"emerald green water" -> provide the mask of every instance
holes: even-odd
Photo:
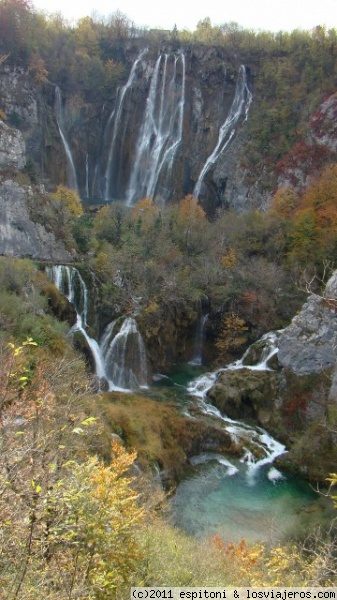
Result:
[[[288,475],[283,474],[283,479],[273,482],[268,479],[269,465],[262,467],[255,475],[253,482],[251,482],[244,467],[239,465],[240,471],[228,477],[226,467],[212,462],[194,468],[194,472],[179,485],[172,501],[172,514],[173,522],[189,534],[199,538],[218,534],[226,541],[238,541],[243,538],[252,543],[260,541],[270,543],[291,538],[300,538],[320,525],[324,527],[331,519],[331,504],[313,491],[307,483]]]
[[[212,456],[202,455],[199,458],[202,464],[191,465],[190,472],[178,486],[174,496],[171,501],[171,516],[173,523],[191,535],[199,538],[219,535],[226,541],[238,542],[242,538],[251,543],[258,542],[272,543],[291,538],[298,539],[303,537],[320,526],[327,528],[334,515],[330,501],[312,489],[307,482],[280,471],[271,464],[264,465],[254,470],[254,466],[228,456],[228,463],[218,464],[222,457],[216,454],[217,460],[208,460]],[[182,365],[168,377],[161,379],[148,392],[159,401],[174,402],[185,411],[193,400],[187,392],[186,385],[194,378],[203,373],[206,369],[189,365]]]

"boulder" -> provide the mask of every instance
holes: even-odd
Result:
[[[310,295],[307,301],[303,306],[299,314],[295,316],[290,325],[282,333],[279,340],[278,360],[281,366],[289,369],[299,376],[320,372],[335,367],[337,354],[337,321],[336,317],[337,301],[337,271],[330,279],[327,284],[324,297],[314,294]]]
[[[243,368],[236,370],[227,370],[219,373],[217,383],[209,390],[208,395],[209,400],[223,413],[231,418],[257,421],[262,426],[266,427],[275,416],[274,411],[275,399],[277,395],[279,380],[277,373],[269,371],[258,371]]]

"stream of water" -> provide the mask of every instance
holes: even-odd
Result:
[[[243,445],[244,451],[241,458],[226,457],[216,453],[202,453],[190,459],[190,472],[179,485],[171,502],[172,522],[195,537],[208,537],[219,534],[225,541],[237,542],[243,538],[250,543],[259,542],[271,543],[290,538],[300,538],[315,527],[328,525],[332,515],[331,503],[316,491],[306,482],[275,467],[274,460],[287,451],[285,447],[262,429],[229,418],[221,414],[219,410],[207,402],[206,392],[215,382],[220,370],[212,373],[200,373],[200,367],[195,369],[195,377],[190,363],[168,378],[164,378],[157,382],[158,389],[166,387],[172,397],[181,407],[185,415],[196,416],[200,413],[219,424],[235,439]],[[258,363],[251,366],[243,365],[246,356],[225,368],[230,370],[245,368],[256,370],[270,369],[268,362],[277,352],[277,331],[264,336],[265,345]]]

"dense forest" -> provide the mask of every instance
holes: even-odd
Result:
[[[325,283],[336,268],[337,238],[337,30],[317,26],[314,30],[272,33],[246,30],[233,22],[214,27],[208,18],[200,22],[194,32],[140,30],[119,11],[108,17],[86,17],[71,27],[60,14],[45,16],[25,0],[0,0],[0,82],[9,74],[21,74],[41,100],[41,132],[36,136],[43,152],[35,152],[20,105],[20,89],[12,106],[0,95],[0,133],[18,130],[28,143],[24,167],[1,166],[0,195],[5,198],[7,188],[27,195],[27,219],[54,236],[85,281],[93,298],[87,331],[98,339],[112,320],[134,315],[145,343],[150,373],[168,373],[192,355],[193,335],[202,305],[208,308],[203,360],[210,369],[227,365],[268,331],[285,329],[311,292],[323,299]],[[326,530],[312,531],[308,537],[268,544],[235,543],[216,534],[200,544],[171,524],[167,497],[185,474],[189,457],[216,435],[218,445],[233,456],[241,449],[211,425],[182,415],[175,403],[137,390],[108,392],[93,373],[93,360],[82,335],[67,335],[76,320],[74,308],[44,270],[54,262],[11,251],[0,259],[0,510],[0,587],[6,599],[127,598],[130,585],[213,586],[219,585],[298,586],[336,585],[336,535],[333,519]],[[176,52],[181,48],[219,48],[234,62],[245,64],[253,97],[240,148],[239,160],[246,186],[255,188],[254,205],[240,206],[240,210],[217,201],[210,207],[188,193],[163,205],[146,196],[129,207],[124,201],[85,203],[68,184],[65,171],[49,158],[61,153],[50,90],[58,86],[66,96],[75,132],[78,121],[112,110],[120,89],[127,81],[137,50],[146,46],[154,57],[162,46]],[[335,446],[336,410],[331,404],[323,414],[303,416],[313,396],[325,393],[333,374],[328,369],[319,378],[310,375],[290,385],[287,373],[280,381],[288,390],[282,417],[301,458],[313,446],[321,484],[333,507]],[[335,300],[324,300],[329,310],[336,312]],[[227,77],[234,80],[234,66]],[[158,481],[158,469],[166,475]],[[303,433],[311,438],[303,443]]]

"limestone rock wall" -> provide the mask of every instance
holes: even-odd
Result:
[[[22,170],[26,163],[26,146],[22,134],[18,129],[10,128],[2,121],[0,121],[0,170],[5,169]]]
[[[57,262],[68,262],[74,259],[60,241],[56,239],[53,233],[46,230],[42,224],[33,223],[29,215],[28,206],[28,199],[33,193],[32,189],[27,186],[23,187],[11,179],[0,181],[0,255],[16,257],[28,257],[38,260]]]
[[[298,376],[307,375],[335,367],[337,358],[337,320],[336,316],[337,306],[337,272],[335,272],[328,282],[323,297],[314,294],[310,295],[307,301],[303,306],[299,314],[294,317],[290,325],[285,329],[280,338],[279,345],[278,359],[281,366],[289,369]]]

